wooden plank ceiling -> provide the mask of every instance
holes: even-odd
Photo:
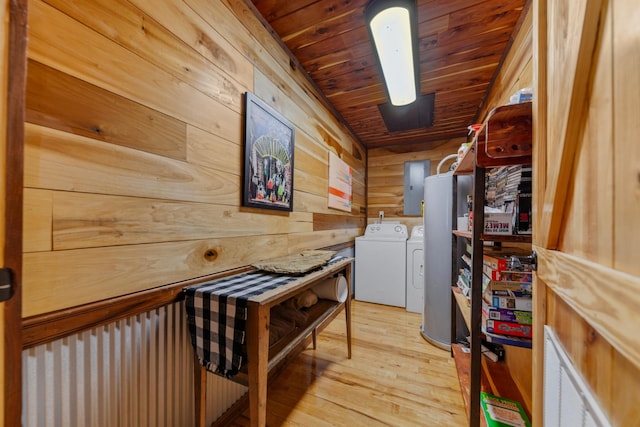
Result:
[[[364,13],[368,0],[251,0],[257,10],[280,38],[323,94],[366,148],[386,147],[410,143],[425,143],[467,135],[467,126],[482,119],[478,114],[502,58],[508,48],[512,34],[517,25],[526,0],[416,0],[417,7],[420,66],[420,92],[424,94],[435,93],[434,126],[404,131],[388,132],[377,105],[388,101],[365,24]]]

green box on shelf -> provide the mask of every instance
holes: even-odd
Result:
[[[531,427],[531,424],[522,406],[519,402],[506,398],[493,395],[485,392],[481,392],[480,400],[482,408],[488,427]]]

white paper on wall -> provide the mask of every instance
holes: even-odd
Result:
[[[352,170],[349,165],[332,152],[329,152],[329,176],[328,207],[345,211],[350,212],[352,204]]]

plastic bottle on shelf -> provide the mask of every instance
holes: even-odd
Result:
[[[465,143],[463,143],[458,150],[458,165],[461,162],[465,154],[468,147],[467,147]]]
[[[473,231],[473,208],[472,210],[473,204],[473,196],[471,195],[467,195],[467,210],[469,219],[468,220],[468,227],[469,231]]]

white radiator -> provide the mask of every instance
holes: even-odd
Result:
[[[22,426],[27,427],[181,427],[194,425],[193,355],[183,303],[177,303],[23,351],[23,405]],[[207,422],[212,423],[246,392],[247,388],[209,373],[207,393]]]
[[[544,365],[544,427],[593,427],[598,426],[609,427],[610,424],[593,396],[589,387],[575,368],[551,327],[545,326]]]

